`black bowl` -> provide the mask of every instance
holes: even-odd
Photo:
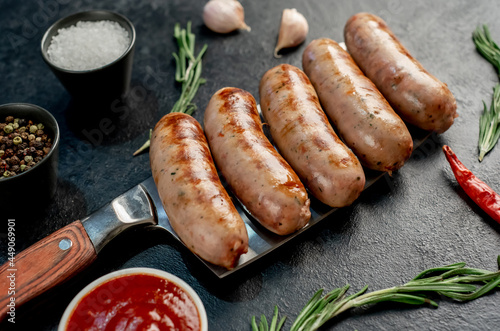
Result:
[[[119,14],[113,12],[100,10],[93,10],[74,14],[61,19],[54,23],[45,33],[41,42],[41,52],[44,60],[70,94],[77,100],[86,104],[95,104],[103,101],[107,102],[125,95],[129,91],[131,77],[136,35],[134,26],[127,18]],[[76,71],[62,68],[52,63],[47,53],[53,37],[58,34],[58,30],[64,28],[74,25],[80,21],[100,21],[107,20],[116,22],[122,26],[129,34],[130,38],[130,44],[125,52],[118,58],[112,62],[96,69]]]
[[[0,200],[2,206],[8,206],[10,210],[18,206],[24,206],[24,208],[38,207],[48,203],[53,197],[57,188],[57,177],[58,157],[60,134],[57,122],[50,112],[41,107],[32,104],[22,103],[13,103],[0,105],[0,118],[2,123],[8,115],[29,120],[31,120],[36,123],[41,123],[45,126],[44,130],[53,140],[53,144],[50,151],[43,159],[30,169],[11,177],[7,177],[0,179]]]

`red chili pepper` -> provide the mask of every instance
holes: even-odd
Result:
[[[500,224],[500,196],[486,184],[475,176],[473,173],[462,164],[449,146],[444,145],[443,150],[447,159],[458,182],[468,196],[491,217]]]

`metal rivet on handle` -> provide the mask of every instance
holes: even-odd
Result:
[[[66,239],[62,239],[59,243],[59,247],[61,250],[65,250],[69,249],[72,245],[72,241],[70,239],[64,238]]]

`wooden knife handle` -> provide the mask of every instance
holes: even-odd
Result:
[[[31,246],[15,255],[12,260],[9,254],[9,259],[0,269],[0,321],[13,315],[8,314],[24,303],[70,278],[93,262],[97,256],[95,249],[81,222],[75,221],[48,236]]]

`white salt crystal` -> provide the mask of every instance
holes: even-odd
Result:
[[[130,44],[130,38],[128,32],[116,22],[103,20],[101,21],[81,21],[69,27],[58,30],[58,34],[53,37],[47,51],[48,56],[51,62],[56,65],[65,69],[79,71],[88,70],[98,68],[108,64],[120,57],[126,50]]]

